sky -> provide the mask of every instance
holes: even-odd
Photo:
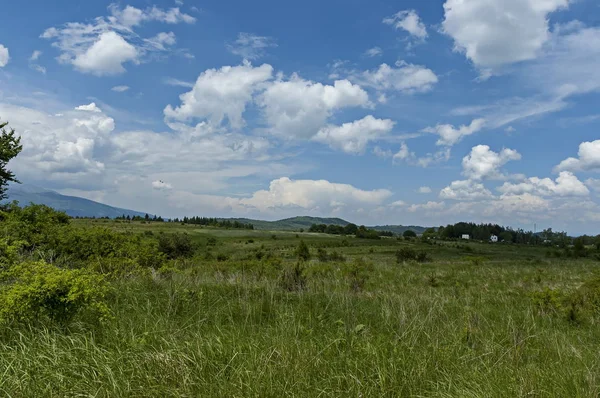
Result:
[[[5,3],[0,31],[0,118],[22,135],[23,151],[9,166],[23,182],[120,207],[171,217],[191,216],[248,217],[272,220],[299,215],[341,217],[355,223],[437,226],[460,221],[489,222],[532,230],[550,227],[574,234],[600,234],[600,5],[594,0],[356,0],[302,1],[131,0],[123,3],[56,0],[50,9],[44,0]]]

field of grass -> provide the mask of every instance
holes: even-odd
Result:
[[[175,260],[168,269],[111,278],[109,302],[112,318],[92,329],[83,319],[62,327],[50,325],[17,325],[0,329],[0,395],[12,397],[329,397],[597,397],[600,393],[600,313],[569,306],[581,285],[600,276],[600,261],[592,259],[559,259],[547,257],[548,248],[484,243],[438,242],[431,244],[387,238],[378,240],[305,233],[215,229],[175,224],[76,220],[75,227],[86,228],[96,224],[121,231],[147,234],[186,232],[199,247],[194,258]],[[404,247],[427,252],[431,262],[397,262],[396,252]],[[302,240],[310,247],[311,259],[300,263],[295,251]],[[339,255],[332,261],[320,261],[317,249],[330,253]]]

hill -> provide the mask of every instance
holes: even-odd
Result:
[[[329,225],[331,224],[344,226],[351,223],[339,218],[326,218],[302,216],[273,221],[269,221],[241,218],[232,218],[224,219],[222,220],[237,221],[243,223],[252,223],[255,229],[262,230],[297,231],[301,229],[308,230],[312,224],[325,224]]]
[[[46,205],[60,211],[63,211],[73,217],[105,217],[114,218],[123,214],[133,216],[144,216],[145,213],[114,207],[90,200],[78,197],[63,195],[53,191],[25,184],[11,184],[7,192],[9,198],[4,202],[11,201],[18,201],[20,205],[24,206],[31,203]]]
[[[402,235],[406,230],[410,230],[414,231],[417,235],[423,234],[428,227],[416,226],[412,226],[392,225],[384,225],[380,226],[369,227],[378,231],[389,231],[399,235]]]
[[[63,195],[53,191],[26,184],[10,184],[8,191],[8,201],[17,200],[22,206],[30,203],[46,205],[60,211],[64,212],[73,217],[94,217],[98,218],[105,217],[113,218],[124,215],[135,216],[144,216],[145,213],[127,209],[122,209],[79,197]],[[314,224],[338,225],[343,226],[350,224],[350,222],[339,218],[328,218],[304,216],[299,216],[275,221],[271,221],[243,218],[222,218],[221,220],[237,221],[243,223],[251,223],[257,230],[284,231],[298,231],[302,229],[307,230]],[[386,225],[368,227],[380,231],[389,231],[400,234],[409,229],[420,235],[427,228],[418,226]]]

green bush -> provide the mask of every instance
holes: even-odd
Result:
[[[62,324],[66,324],[79,314],[84,313],[95,321],[100,321],[109,317],[109,311],[106,301],[108,287],[102,276],[86,270],[78,270],[62,269],[50,264],[42,262],[26,262],[14,266],[2,275],[6,285],[0,292],[0,319],[4,322],[17,321],[26,322],[48,319]]]
[[[295,252],[296,256],[302,261],[306,261],[310,260],[311,256],[309,248],[303,240],[301,240]]]
[[[304,267],[300,263],[296,263],[293,267],[288,267],[282,270],[280,277],[279,283],[282,288],[290,292],[303,290],[306,286],[307,279]]]
[[[364,289],[369,278],[374,268],[372,263],[366,261],[362,258],[356,258],[353,262],[349,264],[344,268],[344,272],[349,284],[349,287],[351,291],[356,293],[360,292]]]
[[[189,235],[184,233],[166,234],[162,233],[158,239],[158,250],[170,259],[174,259],[184,257],[189,257],[193,255],[195,251],[194,245]]]

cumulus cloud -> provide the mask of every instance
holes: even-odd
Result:
[[[93,112],[100,113],[101,111],[101,109],[97,107],[96,103],[94,102],[91,103],[86,105],[81,105],[76,107],[75,110]]]
[[[266,89],[257,99],[258,105],[262,108],[263,114],[269,126],[269,131],[273,134],[288,138],[309,138],[316,134],[325,124],[335,111],[350,107],[366,107],[370,105],[368,94],[360,86],[353,84],[347,80],[336,80],[333,85],[326,85],[303,79],[297,75],[293,75],[289,80],[278,80],[268,85]]]
[[[263,190],[255,192],[252,197],[238,200],[242,206],[250,206],[261,211],[267,211],[285,207],[290,207],[313,211],[322,211],[326,212],[341,207],[355,207],[380,205],[393,194],[387,189],[380,189],[368,191],[359,189],[351,185],[345,184],[333,183],[326,180],[294,180],[284,177],[273,181],[269,184],[269,190]]]
[[[423,66],[419,65],[410,64],[403,61],[398,61],[395,68],[384,63],[374,70],[368,70],[360,73],[355,71],[350,73],[349,79],[363,86],[370,87],[380,91],[396,91],[408,94],[429,92],[438,81],[438,78],[433,71]]]
[[[390,17],[385,18],[383,21],[384,23],[392,26],[396,29],[403,30],[409,33],[413,37],[419,40],[425,40],[428,36],[427,30],[425,26],[421,21],[419,16],[415,10],[405,10],[397,13]]]
[[[586,196],[590,193],[588,188],[573,173],[566,171],[561,171],[556,181],[547,178],[541,179],[537,177],[531,177],[520,183],[505,183],[497,190],[502,193],[515,195],[530,194],[540,196]]]
[[[481,184],[472,180],[464,180],[460,181],[455,181],[450,184],[450,186],[444,188],[440,193],[440,198],[445,199],[464,201],[479,200],[492,197],[492,193]]]
[[[463,158],[462,164],[463,168],[463,174],[470,179],[476,180],[491,179],[503,179],[507,177],[499,171],[500,168],[508,162],[521,159],[521,155],[515,150],[506,148],[497,153],[491,150],[489,146],[485,145],[479,145],[472,148],[470,154]]]
[[[57,60],[61,63],[73,65],[80,72],[93,74],[99,76],[120,74],[126,72],[124,64],[131,63],[136,64],[140,63],[146,53],[154,51],[167,51],[166,45],[171,45],[175,43],[174,33],[162,33],[152,39],[142,39],[132,30],[143,22],[150,21],[158,21],[171,24],[182,23],[193,23],[196,19],[183,13],[177,7],[165,11],[156,7],[148,8],[144,10],[129,6],[122,9],[114,4],[108,7],[111,15],[104,17],[97,17],[90,23],[69,22],[62,26],[47,28],[40,37],[53,41],[53,46],[59,49],[61,53]]]
[[[478,132],[486,125],[486,119],[474,119],[470,125],[462,125],[457,128],[449,124],[439,124],[434,127],[429,127],[422,130],[423,132],[436,134],[440,136],[440,137],[436,144],[440,146],[452,146],[461,141],[466,136],[468,136]]]
[[[172,185],[161,180],[157,180],[152,182],[152,188],[156,190],[160,190],[165,191],[172,190]]]
[[[430,212],[434,212],[442,210],[447,206],[444,202],[439,202],[429,201],[429,202],[422,204],[413,204],[409,206],[408,206],[407,210],[410,212],[414,213],[420,211],[424,212],[425,214]]]
[[[240,32],[237,39],[234,43],[227,44],[227,49],[233,54],[240,56],[245,59],[250,60],[255,60],[264,56],[268,48],[275,48],[277,45],[274,39],[266,36],[259,36],[255,34]]]
[[[0,44],[0,67],[5,67],[8,63],[10,58],[9,54],[9,50],[4,45]]]
[[[395,123],[389,119],[378,119],[370,115],[362,119],[347,123],[338,126],[330,125],[322,128],[313,138],[314,141],[320,142],[329,145],[332,149],[337,149],[350,154],[363,154],[369,142],[373,141],[390,132],[393,128]]]
[[[424,194],[428,194],[432,192],[432,190],[431,188],[427,186],[423,186],[418,189],[418,193]]]
[[[118,85],[120,86],[115,86],[111,88],[112,91],[119,92],[124,92],[130,89],[130,87],[125,85]]]
[[[247,103],[251,101],[254,93],[261,88],[261,85],[272,78],[273,69],[268,63],[258,67],[254,67],[246,61],[243,65],[235,66],[225,66],[220,69],[209,69],[200,74],[191,91],[180,95],[181,105],[175,108],[169,105],[164,109],[164,113],[167,118],[183,121],[198,119],[208,119],[213,125],[220,125],[226,118],[232,128],[238,129],[244,126],[245,122],[243,116]]]
[[[548,23],[548,15],[569,5],[569,0],[447,0],[444,4],[445,17],[442,26],[443,32],[453,38],[456,51],[462,52],[478,67],[490,71],[507,64],[534,59],[539,55],[544,45],[550,38]]]
[[[600,170],[600,140],[589,142],[583,142],[580,144],[577,158],[573,157],[568,158],[562,161],[559,165],[555,167],[555,171],[596,171]]]

